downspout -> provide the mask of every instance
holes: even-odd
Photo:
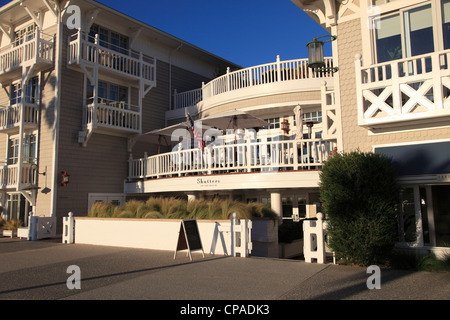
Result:
[[[52,158],[53,166],[52,196],[51,208],[51,217],[56,216],[56,212],[57,188],[58,166],[59,135],[59,131],[60,113],[59,113],[61,102],[60,98],[61,92],[61,80],[62,58],[62,45],[63,31],[61,3],[60,1],[55,1],[57,8],[56,7],[57,15],[57,33],[56,37],[55,58],[55,70],[56,74],[55,85],[55,92],[54,115],[55,123],[54,121],[53,160]]]
[[[176,48],[170,52],[169,57],[169,110],[173,109],[172,108],[172,55],[179,50],[180,50],[183,45],[181,42],[180,45]],[[166,124],[167,126],[167,123]]]

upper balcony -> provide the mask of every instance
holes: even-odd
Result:
[[[25,129],[37,129],[38,125],[39,109],[38,105],[30,99],[26,99],[26,102],[20,102],[2,107],[0,103],[0,133],[19,133],[20,124],[22,123]]]
[[[358,110],[358,121],[359,125],[375,130],[389,130],[403,126],[418,126],[431,123],[446,123],[450,118],[450,50],[446,50],[408,58],[396,60],[364,67],[361,62],[361,56],[357,55],[355,63]]]
[[[54,36],[42,33],[38,28],[34,33],[20,40],[0,49],[0,83],[10,81],[14,79],[21,78],[22,72],[22,67],[33,66],[36,72],[52,65],[54,57]]]
[[[32,164],[26,163],[21,164],[23,165],[15,164],[5,165],[2,167],[0,167],[0,189],[5,189],[18,191],[23,190],[28,190],[36,186],[37,176],[37,166]]]
[[[228,68],[227,73],[209,82],[198,89],[180,93],[175,92],[173,99],[173,103],[172,110],[167,113],[168,118],[184,117],[184,108],[196,106],[198,111],[204,111],[215,106],[230,102],[264,96],[270,94],[279,94],[302,91],[315,90],[320,91],[323,81],[327,82],[329,87],[333,87],[333,71],[321,72],[316,72],[308,67],[308,59],[301,59],[281,61],[278,55],[276,62],[256,66],[231,72]],[[330,58],[325,58],[326,67],[333,67],[333,60]]]
[[[115,76],[120,75],[122,78],[130,80],[140,80],[151,86],[156,86],[156,66],[155,59],[140,52],[128,49],[109,47],[105,46],[103,42],[99,40],[98,36],[91,36],[87,33],[80,31],[68,37],[68,64],[80,66],[97,66],[103,72]]]
[[[99,133],[108,134],[126,137],[141,133],[141,115],[140,108],[122,101],[113,101],[101,98],[96,99],[90,98],[83,107],[82,120],[82,130],[80,133],[79,139],[80,143],[86,143],[90,135],[95,132]]]
[[[336,150],[337,144],[335,139],[312,139],[269,141],[265,139],[233,141],[218,144],[204,149],[194,148],[184,150],[178,149],[170,152],[137,159],[129,158],[129,165],[128,182],[125,183],[125,192],[131,193],[168,192],[210,190],[230,190],[263,188],[316,187],[319,180],[319,170],[322,165]]]

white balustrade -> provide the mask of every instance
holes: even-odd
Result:
[[[5,47],[0,50],[0,72],[3,73],[26,64],[31,64],[42,61],[52,64],[54,47],[53,36],[42,33],[38,30],[31,36],[23,38],[21,43],[14,43]]]
[[[198,174],[210,174],[215,173],[273,171],[300,170],[318,169],[322,164],[333,152],[336,146],[335,140],[307,139],[303,140],[269,141],[256,142],[228,143],[207,147],[203,151],[197,148],[182,150],[175,150],[170,152],[137,159],[129,158],[129,179],[158,178],[168,176],[178,176]]]
[[[38,121],[39,109],[37,104],[24,102],[26,103],[20,103],[5,107],[0,109],[0,130],[10,128],[15,126],[19,126],[20,121],[21,107],[23,110],[24,124],[31,125],[37,125]]]
[[[121,129],[138,133],[140,132],[140,117],[141,117],[138,106],[130,105],[124,102],[113,101],[105,99],[99,99],[96,103],[90,99],[90,103],[83,107],[83,128],[92,127],[102,127],[114,129]]]
[[[232,72],[228,69],[226,74],[215,79],[206,84],[200,89],[192,90],[174,94],[174,109],[184,108],[189,106],[193,106],[200,101],[228,92],[274,83],[296,80],[333,77],[333,71],[321,72],[316,72],[308,67],[308,59],[300,59],[281,61],[278,56],[276,62],[260,65],[242,69]],[[333,60],[330,58],[326,58],[325,63],[327,67],[333,67]]]
[[[101,67],[109,70],[150,81],[156,81],[156,68],[154,58],[132,50],[121,48],[116,48],[117,50],[109,48],[107,44],[99,41],[98,37],[93,37],[84,32],[79,32],[69,37],[68,60],[68,64],[79,64],[82,60],[86,62],[96,64]]]
[[[355,62],[359,125],[374,125],[407,120],[422,119],[450,114],[450,100],[447,93],[450,89],[450,50],[446,50],[413,57],[363,67],[361,61],[361,56],[357,56]]]

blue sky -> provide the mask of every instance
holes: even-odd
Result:
[[[302,58],[307,58],[306,42],[311,41],[313,37],[327,34],[327,32],[289,0],[163,0],[99,0],[99,2],[172,35],[241,66],[248,67],[275,61],[277,54],[283,60]],[[331,45],[325,47],[325,55],[331,56]],[[0,6],[10,1],[0,0]]]
[[[275,61],[278,54],[282,60],[301,58],[307,58],[306,42],[311,41],[313,37],[327,34],[326,30],[320,26],[289,0],[175,0],[152,0],[148,1],[134,0],[100,0],[100,2],[163,31],[237,64],[246,67],[267,63]],[[325,54],[331,55],[331,45],[326,50]]]

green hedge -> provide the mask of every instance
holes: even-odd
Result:
[[[145,201],[135,200],[128,201],[125,205],[121,206],[100,202],[94,204],[91,208],[89,214],[90,217],[132,218],[155,219],[161,218],[166,219],[202,219],[206,220],[213,219],[230,219],[233,212],[236,212],[239,219],[266,218],[276,219],[277,216],[269,206],[257,203],[244,203],[236,201],[214,199],[210,201],[204,200],[199,200],[187,201],[183,199],[159,197],[152,197]]]
[[[397,209],[399,190],[393,167],[389,159],[379,154],[355,151],[347,154],[336,154],[323,164],[320,174],[320,196],[323,203],[323,210],[328,221],[329,246],[335,251],[337,257],[344,261],[361,265],[382,264],[387,262],[398,238]]]

